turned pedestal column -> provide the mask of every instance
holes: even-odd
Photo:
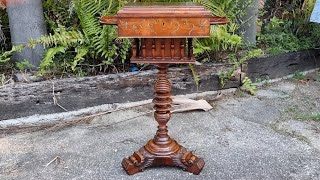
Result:
[[[123,167],[129,175],[142,171],[146,168],[150,166],[175,166],[183,168],[187,171],[195,174],[199,174],[204,166],[205,163],[203,159],[196,156],[190,151],[180,145],[172,138],[168,134],[167,126],[167,122],[170,120],[171,114],[170,110],[172,101],[170,97],[171,86],[170,82],[167,77],[167,72],[168,64],[158,64],[158,68],[159,70],[157,79],[154,88],[155,92],[154,103],[154,107],[155,111],[154,115],[155,119],[158,123],[158,129],[154,138],[148,141],[146,145],[142,147],[139,151],[134,152],[134,154],[127,158],[123,159],[122,164]]]

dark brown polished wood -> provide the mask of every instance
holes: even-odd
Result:
[[[148,143],[130,157],[123,159],[122,164],[123,167],[129,175],[131,175],[141,171],[150,166],[175,166],[180,167],[190,172],[195,174],[199,174],[204,166],[205,163],[203,159],[196,156],[190,151],[188,151],[168,135],[167,125],[165,124],[170,120],[171,114],[170,110],[172,101],[170,97],[171,86],[170,82],[167,77],[168,64],[159,64],[158,66],[159,70],[158,77],[154,87],[155,91],[154,106],[155,111],[154,116],[159,125],[157,132],[154,138],[148,141]]]
[[[131,63],[153,63],[157,64],[162,63],[169,63],[167,62],[179,64],[184,63],[194,63],[195,59],[193,53],[192,38],[185,39],[187,38],[140,38],[142,39],[134,38],[132,50],[133,54],[131,58]]]
[[[116,25],[118,26],[118,33],[120,38],[179,38],[208,37],[210,33],[210,25],[224,24],[228,22],[227,18],[223,17],[212,16],[211,12],[199,4],[189,3],[164,3],[166,4],[158,3],[153,4],[145,3],[134,3],[127,5],[114,16],[104,16],[100,18],[101,23],[105,24]]]
[[[149,140],[147,144],[127,158],[123,158],[122,166],[126,172],[130,175],[137,173],[151,166],[176,166],[184,169],[189,172],[196,174],[200,173],[205,164],[204,160],[180,145],[168,135],[167,124],[171,116],[171,84],[167,77],[168,63],[194,63],[195,59],[193,54],[192,37],[208,37],[210,33],[210,25],[225,24],[228,20],[224,17],[215,17],[201,5],[192,3],[177,3],[163,4],[155,3],[151,4],[141,3],[127,5],[114,16],[104,16],[100,18],[102,24],[118,25],[118,34],[120,38],[134,38],[133,41],[131,63],[152,63],[157,64],[159,70],[157,79],[154,87],[155,95],[153,102],[155,111],[154,115],[155,119],[158,123],[158,129],[156,134],[153,139]]]

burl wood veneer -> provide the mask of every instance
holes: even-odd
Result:
[[[151,166],[175,166],[180,167],[191,173],[198,174],[200,173],[205,164],[203,159],[180,145],[172,138],[168,135],[167,124],[171,116],[171,84],[167,77],[168,63],[194,63],[195,59],[193,53],[192,38],[197,37],[208,37],[210,33],[210,25],[227,24],[227,18],[212,16],[211,12],[199,4],[189,3],[168,3],[164,4],[160,3],[137,3],[127,5],[114,16],[104,16],[100,18],[103,24],[118,25],[118,34],[120,38],[133,38],[131,63],[154,63],[158,65],[159,73],[154,87],[155,95],[153,102],[155,111],[154,116],[158,124],[158,129],[154,138],[148,141],[147,144],[127,158],[123,158],[122,166],[126,172],[130,175],[137,173]]]

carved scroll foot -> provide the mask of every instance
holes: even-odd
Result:
[[[204,160],[194,155],[191,151],[187,151],[184,147],[180,146],[175,140],[171,139],[171,143],[164,146],[155,144],[153,140],[151,140],[143,147],[138,151],[128,158],[124,158],[122,162],[122,166],[127,173],[127,174],[132,175],[142,171],[147,167],[156,166],[174,166],[179,167],[191,173],[198,175],[201,171],[205,164]]]
[[[127,173],[127,174],[132,175],[137,173],[141,171],[143,171],[144,159],[144,158],[139,152],[135,152],[133,155],[128,158],[124,158],[122,162],[122,166]]]
[[[186,167],[186,171],[187,171],[194,174],[198,175],[201,171],[203,168],[205,164],[204,160],[202,158],[198,157],[191,152],[189,151],[188,151],[183,155],[181,160]]]

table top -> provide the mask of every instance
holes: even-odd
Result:
[[[192,2],[137,2],[133,3],[130,3],[126,4],[126,7],[138,7],[136,6],[143,7],[164,7],[162,6],[169,7],[200,7],[204,7],[201,4]]]
[[[146,17],[150,18],[165,17],[199,17],[208,18],[212,17],[211,11],[207,10],[205,7],[200,4],[196,3],[185,2],[183,3],[131,3],[127,4],[124,8],[120,10],[117,14],[118,17]]]
[[[123,8],[114,16],[104,16],[100,18],[101,24],[118,25],[118,35],[122,38],[179,38],[183,37],[187,38],[198,37],[209,37],[210,33],[210,25],[226,24],[228,21],[226,17],[221,17],[213,16],[212,13],[199,3],[185,3],[134,3],[128,4]]]

